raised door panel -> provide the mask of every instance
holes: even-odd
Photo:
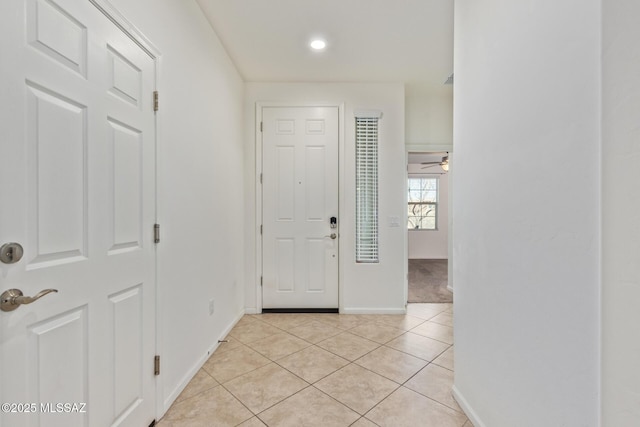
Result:
[[[291,238],[277,238],[274,252],[277,259],[277,267],[275,277],[277,292],[293,292],[295,289],[295,259],[296,255],[295,246],[295,240]]]
[[[143,350],[142,345],[144,341],[143,332],[143,286],[140,284],[108,297],[111,304],[110,321],[114,339],[113,348],[113,361],[112,370],[113,374],[114,406],[113,414],[114,424],[118,424],[124,419],[143,401]]]
[[[87,27],[62,6],[51,0],[27,0],[28,9],[27,24],[28,40],[29,44],[42,53],[62,65],[86,77],[87,61]]]
[[[325,176],[326,172],[326,151],[324,146],[307,146],[305,149],[304,169],[305,179],[306,221],[326,221],[326,197],[327,197]]]
[[[120,52],[114,46],[107,46],[108,56],[109,93],[127,103],[137,108],[141,108],[142,88],[142,70],[130,59]]]
[[[87,230],[87,108],[83,105],[43,86],[27,81],[27,136],[28,158],[28,194],[29,202],[28,229],[30,234],[28,250],[31,254],[29,258],[29,269],[38,268],[81,260],[86,256],[88,235]]]
[[[325,260],[327,249],[327,243],[324,238],[308,238],[306,241],[306,292],[324,292],[326,287],[326,269]]]
[[[89,364],[89,348],[87,307],[83,306],[39,322],[28,328],[28,364],[36,369],[29,378],[29,394],[32,402],[38,402],[40,407],[38,411],[39,425],[46,426],[89,426],[88,410],[89,386],[87,381]],[[73,407],[65,408],[59,404],[78,404]],[[59,397],[64,395],[64,401]]]
[[[277,184],[275,198],[277,201],[277,221],[294,221],[296,217],[295,212],[295,151],[295,147],[289,146],[278,146],[276,149],[276,162]]]
[[[109,152],[110,174],[109,179],[111,211],[112,244],[109,251],[110,255],[136,249],[142,247],[142,214],[141,203],[143,190],[142,161],[143,150],[142,131],[109,117],[108,121],[109,131]]]

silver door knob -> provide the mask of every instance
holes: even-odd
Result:
[[[18,243],[14,242],[3,244],[0,248],[0,262],[7,264],[12,264],[18,262],[22,258],[24,251],[22,246]]]
[[[40,292],[33,297],[23,296],[23,292],[18,289],[11,289],[4,292],[0,295],[0,310],[5,311],[12,311],[16,309],[23,304],[29,304],[52,292],[59,292],[55,289],[46,289]]]
[[[325,235],[324,237],[328,237],[332,239],[336,239],[337,238],[337,234],[335,233],[333,233],[329,235]]]

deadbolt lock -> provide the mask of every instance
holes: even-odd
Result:
[[[22,259],[24,252],[23,247],[19,243],[12,242],[4,244],[0,248],[0,262],[7,264],[11,264],[16,263]]]

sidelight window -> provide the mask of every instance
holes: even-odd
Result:
[[[378,244],[378,121],[381,114],[377,114],[364,114],[360,116],[356,115],[356,263],[379,263]]]

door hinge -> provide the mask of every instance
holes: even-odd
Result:
[[[263,284],[263,276],[261,276],[260,281],[260,285],[262,288]]]
[[[154,243],[156,243],[156,244],[160,242],[160,225],[158,224],[154,224]]]
[[[263,181],[263,175],[264,174],[260,173],[260,182],[262,185]]]
[[[160,374],[160,357],[159,355],[155,355],[154,360],[154,375],[157,376]]]
[[[159,109],[159,98],[158,91],[154,91],[153,94],[153,109],[156,113]]]
[[[260,233],[262,236],[263,232],[263,225],[261,225],[260,228]]]
[[[260,125],[260,132],[263,132],[263,123],[261,120]]]

